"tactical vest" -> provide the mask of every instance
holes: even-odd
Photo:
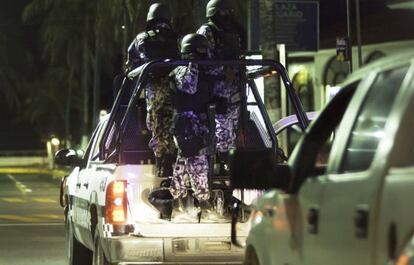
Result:
[[[207,108],[208,104],[212,102],[212,85],[202,72],[201,68],[198,77],[197,90],[195,94],[191,94],[178,90],[176,86],[175,82],[173,82],[173,100],[175,108],[178,113],[182,113],[188,111],[192,111],[196,113],[207,113]]]
[[[158,31],[151,30],[146,32],[146,36],[143,40],[144,50],[145,48],[146,55],[150,60],[161,59],[174,59],[179,58],[179,54],[177,42],[177,36],[174,32],[170,30],[166,30]]]
[[[212,31],[215,43],[215,47],[213,51],[214,58],[223,59],[238,59],[241,53],[241,42],[240,37],[237,31],[233,31],[219,30],[215,24],[211,22],[205,23]]]
[[[143,45],[146,57],[150,60],[163,59],[179,59],[179,54],[177,40],[177,35],[171,30],[161,30],[163,31],[155,30],[151,30],[146,32],[145,31],[146,35],[143,39]],[[169,67],[162,67],[152,68],[150,75],[149,75],[151,80],[156,80],[161,77],[166,77],[170,73],[174,66]]]
[[[173,87],[173,98],[175,109],[178,114],[189,111],[205,115],[200,115],[203,121],[199,120],[207,126],[207,106],[212,100],[212,88],[211,83],[205,76],[200,68],[200,73],[198,77],[197,90],[194,94],[185,93],[177,89],[175,80],[172,81]],[[178,116],[175,122],[174,135],[179,148],[180,155],[184,157],[190,157],[203,154],[203,153],[208,145],[209,139],[208,134],[201,135],[194,131],[193,123],[192,121],[179,115]],[[170,77],[172,77],[171,73]]]

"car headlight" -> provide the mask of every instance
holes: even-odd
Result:
[[[252,225],[256,225],[260,223],[261,222],[263,218],[263,214],[262,211],[258,210],[254,210],[251,215],[250,221]]]

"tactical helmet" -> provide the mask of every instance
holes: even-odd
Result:
[[[181,42],[181,53],[184,54],[194,53],[201,54],[207,54],[209,46],[209,44],[207,39],[204,35],[198,34],[196,34],[192,33],[194,34],[189,34],[185,35]]]
[[[168,6],[164,5],[166,4],[159,3],[155,3],[150,6],[147,16],[147,20],[145,21],[149,22],[153,20],[163,20],[168,22],[171,21],[171,15]]]
[[[206,17],[209,18],[213,17],[218,11],[227,11],[230,13],[232,13],[234,11],[234,7],[232,3],[232,0],[211,0],[207,3],[206,10]]]

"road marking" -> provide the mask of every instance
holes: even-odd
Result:
[[[60,215],[54,214],[33,214],[35,215],[30,215],[36,218],[47,219],[51,219],[62,220],[62,222],[64,218],[63,214],[58,214]]]
[[[64,220],[63,213],[62,215],[56,214],[36,214],[23,216],[23,215],[4,214],[0,214],[0,222],[3,221],[15,221],[27,223],[40,223],[55,220]]]
[[[29,223],[36,222],[43,222],[46,221],[35,217],[27,216],[14,215],[8,214],[0,214],[0,220],[15,221],[25,222]]]
[[[0,224],[0,227],[17,226],[62,226],[66,224],[62,223],[3,223],[5,224]]]
[[[3,198],[2,200],[7,202],[10,203],[26,203],[27,201],[27,200],[19,198],[15,197],[17,198]]]
[[[46,197],[28,197],[26,196],[25,198],[17,197],[5,197],[1,198],[0,196],[0,201],[4,201],[8,203],[20,203],[20,204],[24,203],[28,203],[33,202],[45,204],[56,204],[59,202],[55,199],[54,199]]]
[[[54,177],[62,177],[69,174],[70,172],[63,170],[40,168],[29,168],[9,167],[0,167],[0,173],[7,174],[41,174],[50,175]]]
[[[33,192],[32,191],[32,190],[28,188],[23,184],[12,176],[13,175],[7,174],[8,178],[14,182],[15,182],[15,184],[18,190],[24,195],[27,193]]]
[[[38,198],[40,197],[36,198],[31,198],[31,201],[42,203],[48,203],[57,204],[57,200],[52,199],[50,198],[42,197]]]

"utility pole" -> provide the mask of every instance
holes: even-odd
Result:
[[[358,52],[358,67],[359,69],[362,65],[362,51],[361,34],[360,15],[360,0],[355,0],[356,10],[356,28]]]
[[[82,55],[82,79],[83,103],[83,110],[82,131],[82,135],[81,144],[82,148],[86,148],[88,141],[90,129],[89,126],[89,78],[88,55],[88,45],[87,38],[84,34],[83,38]]]
[[[351,26],[351,22],[350,5],[350,0],[346,0],[347,10],[347,32],[349,47],[349,71],[351,74],[353,69],[352,65],[353,63],[352,46],[352,41]]]
[[[95,45],[94,76],[93,85],[92,112],[92,121],[91,123],[92,127],[92,131],[97,125],[99,120],[100,98],[100,85],[101,63],[101,45],[100,30],[101,30],[99,22],[98,23],[95,34]]]

